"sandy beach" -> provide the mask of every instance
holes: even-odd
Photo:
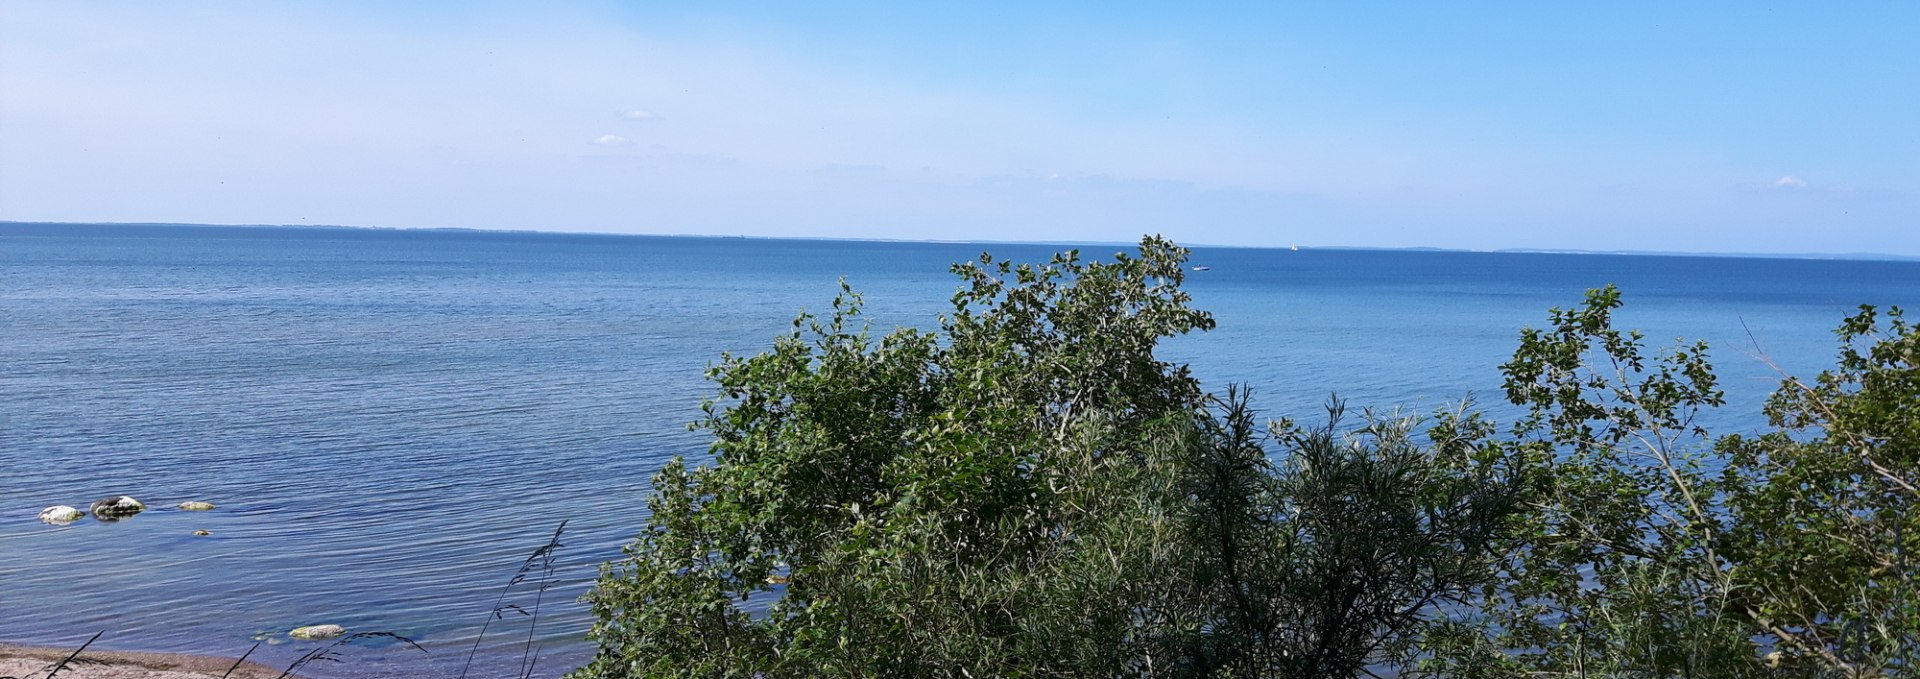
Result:
[[[226,676],[236,679],[274,679],[281,671],[248,661],[235,668],[233,658],[166,653],[96,650],[89,648],[59,673],[60,679],[216,679],[233,668]],[[72,648],[42,647],[0,643],[0,679],[44,679],[54,664],[72,653]]]

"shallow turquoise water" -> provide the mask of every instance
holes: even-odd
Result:
[[[875,323],[930,325],[956,286],[946,267],[986,249],[1021,260],[1043,260],[1056,246],[898,243],[351,230],[0,224],[0,640],[74,644],[105,628],[102,647],[234,655],[295,625],[329,622],[420,639],[432,657],[373,647],[319,673],[409,676],[456,671],[502,585],[563,518],[570,521],[557,574],[535,634],[548,676],[591,651],[577,639],[589,621],[575,599],[642,522],[647,476],[671,455],[702,456],[706,443],[686,427],[709,390],[702,372],[722,351],[758,352],[803,308],[826,309],[842,276],[866,295]],[[1311,418],[1334,389],[1356,406],[1440,407],[1471,392],[1498,413],[1498,370],[1522,325],[1543,323],[1547,307],[1576,304],[1583,290],[1613,281],[1627,293],[1623,320],[1656,338],[1697,337],[1712,340],[1732,405],[1711,421],[1732,429],[1758,426],[1757,406],[1778,376],[1750,354],[1750,337],[1782,367],[1811,373],[1831,361],[1833,325],[1858,303],[1920,304],[1920,263],[1671,257],[1308,250],[1199,249],[1188,289],[1220,320],[1218,331],[1170,341],[1164,354],[1190,363],[1211,388],[1247,383],[1264,413]],[[48,528],[34,518],[41,508],[130,493],[155,509],[125,522]],[[490,676],[511,674],[528,631],[521,618],[497,622],[480,657]],[[266,661],[285,661],[311,644],[263,646]],[[221,505],[207,514],[166,509],[191,498]]]

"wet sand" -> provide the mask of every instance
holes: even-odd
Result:
[[[170,653],[111,651],[89,648],[60,672],[60,679],[217,679],[234,666],[235,659]],[[73,652],[72,648],[43,647],[0,643],[0,678],[42,679],[53,665]],[[280,675],[280,670],[246,661],[227,676],[236,679],[272,679]]]

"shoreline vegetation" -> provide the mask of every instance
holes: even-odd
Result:
[[[1864,306],[1840,323],[1836,366],[1806,381],[1783,373],[1761,434],[1715,436],[1696,417],[1725,403],[1704,341],[1648,348],[1641,333],[1613,326],[1623,296],[1613,285],[1588,291],[1581,305],[1549,310],[1547,327],[1525,329],[1503,373],[1505,398],[1523,414],[1497,423],[1468,402],[1422,417],[1368,410],[1351,419],[1336,396],[1316,423],[1274,418],[1261,425],[1246,388],[1209,392],[1186,367],[1157,359],[1158,341],[1215,325],[1182,288],[1189,250],[1149,236],[1132,252],[1093,262],[1070,250],[1038,265],[982,257],[951,267],[962,283],[935,327],[876,333],[864,319],[862,297],[844,285],[829,314],[803,314],[764,354],[724,357],[708,371],[718,388],[695,427],[711,433],[711,461],[672,460],[654,477],[645,528],[588,595],[599,653],[574,679],[649,677],[1356,677],[1904,677],[1920,670],[1920,337],[1898,310]]]

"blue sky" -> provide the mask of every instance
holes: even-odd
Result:
[[[1877,252],[1920,256],[1920,31],[1920,4],[1908,2],[1760,3],[956,3],[939,9],[901,2],[740,3],[0,2],[0,220],[170,221],[942,239],[1129,240],[1149,231],[1196,243],[1622,249],[1740,252]]]

